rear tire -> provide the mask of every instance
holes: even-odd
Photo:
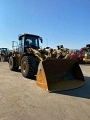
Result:
[[[21,70],[23,77],[28,78],[32,77],[37,74],[38,65],[36,60],[35,57],[31,56],[25,56],[22,58],[21,65]]]
[[[19,66],[16,65],[16,61],[14,56],[13,58],[12,55],[9,59],[9,67],[11,71],[18,71]]]

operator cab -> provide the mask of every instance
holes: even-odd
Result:
[[[28,48],[39,49],[40,48],[39,43],[40,40],[42,44],[42,38],[39,36],[31,34],[22,34],[24,35],[20,35],[19,38],[19,48],[21,48],[21,51],[25,52],[25,49]],[[20,51],[20,50],[19,49],[19,51]]]
[[[7,53],[9,50],[6,48],[0,48],[0,54],[5,53]]]

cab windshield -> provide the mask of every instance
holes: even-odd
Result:
[[[25,43],[24,42],[25,46],[26,47],[38,48],[37,49],[39,48],[39,37],[35,36],[26,36]]]

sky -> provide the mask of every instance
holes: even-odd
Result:
[[[43,38],[43,42],[40,46],[44,47],[48,46],[55,49],[57,45],[62,45],[66,48],[73,49],[79,49],[85,46],[87,45],[85,44],[90,44],[90,0],[0,0],[0,47],[6,47],[10,49],[12,49],[12,41],[16,41],[19,42],[18,37],[19,34],[27,33],[34,34],[41,36]]]

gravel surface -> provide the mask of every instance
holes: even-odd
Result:
[[[90,65],[80,65],[80,66],[85,77],[86,83],[86,84],[81,87],[77,89],[66,91],[50,93],[47,92],[38,87],[36,84],[35,78],[31,80],[32,79],[28,79],[24,78],[20,72],[13,72],[9,70],[9,67],[7,62],[0,62],[0,120],[90,120]]]

